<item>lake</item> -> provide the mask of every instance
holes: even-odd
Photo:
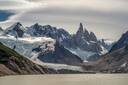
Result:
[[[0,77],[0,85],[128,85],[128,74],[62,74],[58,75],[59,74],[55,75],[28,75],[14,76],[10,76]]]

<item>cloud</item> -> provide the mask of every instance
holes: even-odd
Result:
[[[45,4],[43,3],[33,2],[26,0],[19,0],[21,1],[17,0],[0,0],[0,11],[4,12],[3,11],[5,12],[3,13],[9,14],[11,15],[6,16],[4,20],[3,19],[1,23],[0,21],[0,24],[1,26],[6,27],[9,25],[13,24],[14,23],[18,20],[18,17],[23,16],[25,16],[23,14],[29,11],[34,9],[34,10],[41,6],[43,7],[41,8],[45,7]],[[0,14],[3,16],[4,16],[2,13]],[[1,18],[2,20],[2,17]]]
[[[26,0],[19,0],[21,1],[17,0],[0,0],[0,10],[18,10],[23,9],[24,10],[32,8],[37,7],[40,5],[42,4],[30,2]]]
[[[16,14],[12,16],[6,21],[1,23],[1,25],[7,26],[17,21],[19,21],[25,24],[26,25],[30,25],[34,23],[38,22],[42,24],[49,24],[60,27],[64,27],[67,30],[72,33],[76,32],[79,22],[87,23],[86,24],[88,29],[95,32],[99,38],[103,37],[105,38],[109,38],[118,39],[121,34],[127,30],[126,27],[128,27],[127,23],[128,21],[128,4],[127,6],[128,2],[127,0],[19,0],[4,0],[2,1],[0,0],[0,9],[3,10],[8,10],[15,13]],[[114,35],[112,34],[115,33]]]
[[[74,8],[82,8],[80,9],[84,8],[88,8],[93,10],[108,11],[121,11],[122,10],[123,11],[128,10],[124,8],[128,7],[127,2],[128,4],[128,1],[126,0],[28,0],[30,1],[34,1],[34,2],[38,1],[39,2],[43,2],[48,3],[48,6],[60,7],[69,8],[67,9]]]

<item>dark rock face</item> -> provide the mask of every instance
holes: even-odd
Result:
[[[0,32],[3,31],[4,31],[0,26]]]
[[[121,48],[127,45],[128,43],[128,30],[127,32],[123,34],[121,38],[117,41],[118,42],[114,44],[110,51],[111,52]]]
[[[82,23],[80,23],[80,26],[77,32],[76,33],[75,38],[77,43],[79,43],[80,42],[84,32],[84,29]]]
[[[4,34],[4,30],[0,27],[0,35],[3,35]]]
[[[25,29],[24,28],[20,22],[18,22],[16,23],[7,29],[5,30],[5,34],[9,34],[13,35],[17,37],[23,37]]]
[[[63,46],[58,43],[56,43],[55,46],[55,51],[53,51],[45,53],[40,53],[38,57],[41,61],[49,63],[56,63],[61,64],[76,65],[82,63],[82,60],[77,56],[73,54],[69,51],[63,47]],[[36,49],[35,51],[37,51]]]
[[[97,41],[97,38],[93,32],[90,32],[90,40],[93,41]]]
[[[90,39],[90,35],[87,29],[85,29],[83,34],[85,39],[85,40],[89,41]]]
[[[78,45],[82,47],[82,45],[84,45],[85,43],[82,38],[83,38],[84,35],[83,34],[84,32],[83,26],[82,23],[80,23],[80,26],[77,32],[76,32],[76,34],[74,35],[74,42],[76,43],[76,45]],[[87,44],[87,43],[86,44]]]

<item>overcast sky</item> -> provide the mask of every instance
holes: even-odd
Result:
[[[98,37],[99,38],[104,38],[118,40],[122,34],[123,33],[128,30],[128,0],[0,0],[0,27],[1,25],[4,29],[14,23],[19,21],[19,22],[23,23],[24,26],[29,26],[37,22],[43,25],[48,24],[61,28],[63,28],[70,32],[71,33],[75,33],[78,28],[80,22],[82,22],[86,29],[90,30],[88,31],[93,31]]]

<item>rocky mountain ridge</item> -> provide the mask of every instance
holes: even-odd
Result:
[[[5,30],[4,33],[6,35],[11,35],[17,37],[15,38],[30,37],[49,37],[54,39],[62,45],[71,51],[71,52],[75,52],[77,56],[78,56],[82,59],[86,59],[85,60],[90,56],[96,55],[98,56],[103,54],[107,52],[109,47],[111,46],[109,45],[107,45],[108,47],[107,47],[101,43],[101,41],[97,39],[96,35],[92,32],[90,32],[86,29],[83,26],[81,22],[78,30],[76,33],[76,34],[71,35],[70,33],[61,28],[62,29],[59,29],[55,27],[53,27],[49,25],[43,25],[45,26],[40,25],[37,23],[29,27],[26,27],[26,28],[19,22],[18,22],[16,23]],[[77,50],[79,49],[84,52],[87,54],[81,55],[80,56],[80,52]],[[89,55],[88,54],[88,53],[93,53]]]
[[[128,30],[127,32],[123,34],[119,40],[113,45],[110,51],[111,52],[121,48],[126,46],[127,44],[128,46]]]

